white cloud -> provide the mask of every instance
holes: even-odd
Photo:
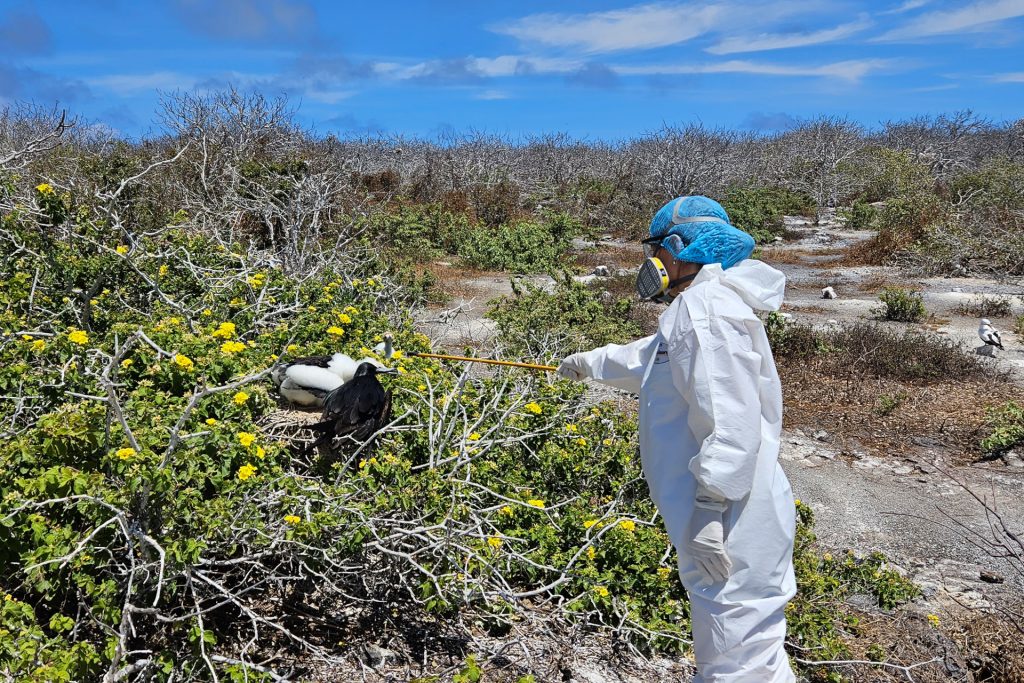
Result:
[[[888,15],[904,13],[923,7],[930,4],[931,0],[908,0],[897,7],[880,13],[880,15]]]
[[[929,12],[922,14],[906,25],[888,32],[877,39],[881,41],[914,39],[940,35],[984,30],[999,22],[1024,15],[1024,0],[981,0],[954,10]]]
[[[186,89],[192,88],[197,81],[195,77],[171,71],[161,71],[143,74],[114,74],[87,79],[86,82],[91,86],[108,89],[121,96],[132,95],[144,91]]]
[[[613,70],[620,75],[667,75],[721,73],[741,73],[770,76],[795,77],[819,77],[832,78],[852,82],[856,82],[872,72],[888,68],[894,64],[893,60],[879,59],[868,59],[864,60],[850,60],[821,65],[792,65],[752,62],[743,60],[732,60],[720,63],[706,64],[655,65],[641,66],[612,66]]]
[[[834,28],[802,33],[776,34],[761,34],[753,36],[735,36],[727,38],[705,50],[713,54],[729,54],[791,48],[826,43],[841,39],[862,31],[872,25],[871,21],[865,17],[855,22],[840,25]]]
[[[623,9],[585,14],[560,14],[550,13],[531,15],[503,25],[490,25],[490,30],[517,38],[521,41],[549,46],[575,48],[591,54],[625,50],[662,47],[683,42],[705,33],[730,18],[725,4],[692,5],[646,4]]]
[[[1008,73],[997,74],[993,76],[991,80],[1001,83],[1024,83],[1024,72],[1010,72]]]
[[[503,100],[511,98],[511,95],[505,91],[494,89],[488,89],[474,95],[474,99],[483,100]]]

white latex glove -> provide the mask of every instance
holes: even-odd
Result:
[[[557,370],[557,374],[567,379],[574,381],[581,381],[590,376],[588,364],[584,360],[584,356],[581,352],[569,356],[562,360]]]
[[[705,490],[699,490],[697,496],[697,500],[689,528],[687,548],[703,578],[699,585],[709,585],[724,581],[728,578],[732,563],[725,550],[724,541],[723,513],[726,507],[726,500]]]

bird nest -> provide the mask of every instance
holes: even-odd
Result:
[[[261,432],[272,440],[283,442],[294,449],[302,449],[314,440],[315,435],[308,427],[321,421],[321,413],[317,411],[307,411],[291,408],[279,408],[259,418],[257,425]]]

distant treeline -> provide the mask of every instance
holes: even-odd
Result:
[[[431,140],[393,136],[338,138],[301,129],[288,101],[230,90],[210,95],[178,94],[165,99],[160,113],[162,132],[141,141],[127,141],[109,129],[33,107],[11,107],[0,113],[0,173],[7,173],[8,192],[0,191],[0,209],[44,180],[74,196],[116,195],[123,208],[119,215],[140,227],[158,227],[172,215],[185,216],[199,228],[250,235],[265,243],[294,253],[304,242],[355,230],[363,219],[398,202],[432,204],[496,227],[544,210],[567,213],[587,226],[636,236],[657,207],[672,196],[700,193],[716,197],[765,189],[802,196],[816,213],[853,206],[855,223],[891,231],[876,258],[898,254],[952,220],[997,227],[1001,232],[1020,233],[1024,169],[1024,118],[1013,123],[989,121],[968,111],[884,123],[872,130],[848,119],[824,116],[806,120],[779,134],[757,134],[691,124],[667,125],[648,134],[615,143],[577,139],[563,133],[509,138],[479,132],[444,136]],[[962,268],[979,259],[967,252],[957,262],[921,263],[930,270]],[[992,268],[1015,273],[1024,270],[1015,253],[999,260]],[[878,216],[865,205],[895,201],[901,205],[897,214]],[[160,164],[137,183],[132,179],[153,164]]]

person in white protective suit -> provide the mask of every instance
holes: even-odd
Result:
[[[679,575],[690,597],[694,655],[698,682],[772,683],[796,681],[784,649],[786,630],[784,608],[796,591],[792,557],[795,529],[795,504],[789,483],[778,462],[782,411],[780,383],[764,328],[754,311],[777,311],[784,297],[784,274],[750,257],[755,242],[747,234],[730,225],[726,211],[714,200],[696,196],[676,198],[656,213],[644,244],[648,257],[636,282],[640,297],[671,303],[660,317],[656,334],[623,346],[614,344],[565,358],[558,374],[577,381],[587,378],[639,394],[639,440],[644,475],[679,557]]]

